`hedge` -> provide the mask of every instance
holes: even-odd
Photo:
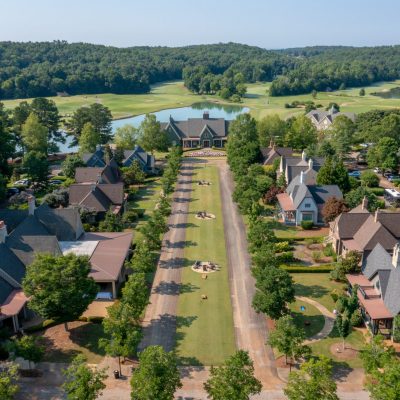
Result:
[[[335,265],[333,264],[328,264],[324,265],[313,266],[295,265],[281,265],[280,268],[285,270],[291,273],[328,273],[332,271],[335,267]]]
[[[314,241],[312,242],[315,243],[323,243],[325,236],[309,236],[307,237],[282,237],[276,238],[276,241],[279,242],[283,242],[287,241],[289,244],[293,244],[298,242],[302,242],[306,240]]]
[[[24,331],[31,333],[43,330],[57,325],[61,322],[50,319],[47,320],[45,320],[38,324],[24,329]]]
[[[376,195],[377,196],[382,196],[384,195],[384,191],[385,189],[381,187],[375,187],[371,188],[368,188],[368,191]]]

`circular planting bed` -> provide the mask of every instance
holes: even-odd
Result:
[[[219,271],[219,265],[216,264],[210,261],[197,261],[192,265],[191,269],[195,272],[203,274],[211,273]]]
[[[198,219],[203,220],[210,220],[215,219],[215,215],[210,213],[208,213],[205,211],[200,211],[202,212],[197,212],[195,217]]]
[[[330,347],[330,350],[331,354],[335,356],[335,358],[336,358],[340,360],[351,360],[357,358],[358,354],[358,350],[352,349],[348,344],[343,350],[343,343],[341,342],[335,342],[337,343],[333,343]]]

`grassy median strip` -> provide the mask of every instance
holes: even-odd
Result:
[[[235,351],[235,345],[233,321],[227,265],[219,183],[218,169],[212,166],[196,165],[194,172],[191,196],[192,200],[189,207],[189,215],[186,228],[185,259],[185,267],[182,272],[181,292],[178,305],[177,334],[177,351],[182,363],[189,365],[216,365],[220,364]],[[220,266],[220,270],[207,274],[207,279],[202,278],[202,273],[195,272],[190,268],[196,260],[201,261],[211,261]],[[204,211],[215,215],[215,219],[209,220],[200,220],[196,218],[197,211]],[[199,179],[211,182],[211,186],[200,186],[196,183]],[[202,299],[202,295],[206,295],[208,299]]]

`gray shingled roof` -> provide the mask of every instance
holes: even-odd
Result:
[[[8,233],[9,233],[15,229],[21,222],[23,222],[28,215],[28,210],[16,210],[4,209],[0,209],[0,221],[4,221],[7,227],[7,229]]]
[[[176,121],[173,119],[171,117],[169,122],[161,125],[162,129],[166,129],[170,124],[173,128],[181,138],[199,138],[206,126],[213,136],[220,137],[226,137],[228,133],[229,122],[222,118],[190,118],[185,121]]]
[[[356,233],[364,223],[370,215],[369,213],[354,213],[348,212],[350,213],[343,213],[337,217],[334,223],[338,230],[338,236],[342,239],[348,239],[353,238]]]
[[[16,256],[4,243],[0,243],[0,269],[4,271],[16,281],[21,284],[23,278],[25,274],[25,267],[22,263]]]
[[[310,186],[307,186],[317,204],[323,204],[330,198],[334,197],[338,199],[342,199],[343,195],[341,191],[337,185],[325,185],[319,186],[314,185]]]
[[[307,115],[308,117],[312,117],[316,119],[316,121],[321,122],[326,116],[332,123],[336,117],[341,116],[345,116],[352,120],[354,123],[355,119],[355,114],[350,112],[340,112],[336,111],[333,114],[331,110],[326,111],[324,110],[311,110]]]

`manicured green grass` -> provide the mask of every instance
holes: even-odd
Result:
[[[252,115],[258,119],[270,114],[278,114],[282,117],[288,117],[304,112],[303,108],[289,109],[284,107],[285,103],[290,103],[294,101],[313,101],[326,107],[331,101],[339,104],[342,111],[346,111],[358,113],[374,109],[387,109],[399,107],[399,99],[383,99],[377,96],[372,96],[371,93],[386,90],[400,85],[400,80],[392,82],[375,84],[365,88],[367,94],[363,97],[359,97],[359,88],[337,91],[328,93],[320,91],[314,100],[310,94],[291,96],[271,97],[266,94],[271,82],[248,84],[248,92],[243,100],[242,105],[250,108]],[[228,103],[217,96],[196,95],[188,91],[184,86],[182,80],[154,85],[150,93],[137,95],[118,95],[114,94],[80,95],[68,97],[53,97],[62,115],[69,117],[77,108],[99,102],[110,108],[114,118],[124,118],[135,115],[158,111],[163,109],[187,106],[197,102],[208,101],[223,104]],[[6,108],[14,108],[22,100],[3,100]]]
[[[216,365],[220,364],[235,351],[235,345],[232,310],[231,305],[221,204],[218,171],[216,167],[211,166],[201,167],[195,170],[194,180],[203,179],[210,181],[212,185],[203,187],[193,183],[192,201],[189,208],[190,214],[187,222],[185,255],[186,265],[182,272],[182,283],[178,306],[177,352],[183,364],[192,365]],[[207,279],[202,279],[202,274],[192,271],[191,266],[196,260],[203,261],[212,261],[220,266],[220,271],[208,274]],[[196,212],[205,210],[216,215],[216,219],[203,221],[195,218]],[[206,301],[201,298],[202,294],[207,295]]]
[[[326,307],[329,311],[333,311],[335,305],[330,293],[333,289],[341,290],[345,285],[342,283],[335,282],[329,279],[329,273],[292,273],[291,275],[295,283],[296,295],[308,297],[318,302]]]
[[[291,313],[294,319],[296,325],[300,328],[305,329],[306,337],[310,337],[318,333],[323,329],[325,321],[324,316],[320,313],[318,309],[312,305],[302,301],[297,300],[290,305]],[[304,311],[301,310],[301,306],[305,307]]]

